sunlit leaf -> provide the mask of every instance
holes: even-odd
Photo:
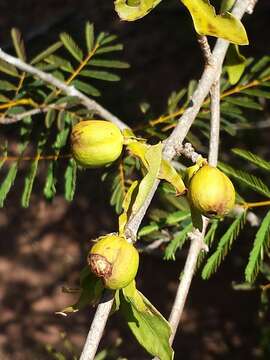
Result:
[[[170,325],[167,321],[150,302],[146,299],[144,295],[137,290],[135,286],[135,281],[121,291],[120,294],[120,310],[137,340],[152,356],[156,356],[161,360],[173,360],[173,351],[170,345],[169,340],[171,333]]]
[[[254,282],[258,273],[261,264],[263,260],[264,255],[264,251],[270,249],[270,210],[264,218],[255,237],[255,241],[254,242],[252,251],[250,252],[249,259],[247,266],[245,270],[245,275],[246,281],[250,282]]]
[[[240,20],[236,18],[228,12],[222,13],[221,15],[217,15],[214,7],[210,4],[209,0],[181,0],[183,4],[187,7],[191,14],[196,32],[201,35],[208,35],[217,37],[225,39],[233,43],[241,45],[248,45],[248,40],[247,35],[245,29]]]

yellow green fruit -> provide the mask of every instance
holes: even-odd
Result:
[[[216,168],[208,165],[205,165],[195,173],[191,179],[188,191],[188,198],[191,206],[202,214],[208,217],[219,216],[224,216],[233,208],[235,201],[235,190],[233,185],[229,178],[226,175]]]
[[[73,127],[71,135],[71,145],[73,156],[78,164],[84,167],[88,167],[92,168],[104,166],[109,164],[116,160],[121,155],[124,140],[123,136],[119,128],[114,124],[110,122],[101,120],[88,120],[86,121],[82,121],[78,123]]]
[[[102,238],[92,247],[88,256],[88,263],[92,272],[98,277],[102,279],[105,287],[111,289],[119,289],[127,286],[136,276],[139,264],[139,254],[135,247],[127,241],[125,237],[114,234],[110,234]]]

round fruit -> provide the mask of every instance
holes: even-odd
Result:
[[[123,136],[119,128],[114,124],[110,122],[101,120],[88,120],[86,121],[82,121],[78,123],[73,127],[71,135],[71,144],[73,156],[78,164],[84,167],[88,167],[92,168],[104,166],[109,164],[116,160],[121,155],[124,140]]]
[[[235,190],[233,185],[229,178],[226,175],[216,168],[208,165],[204,165],[195,173],[191,179],[188,191],[188,198],[191,206],[199,211],[203,215],[209,217],[226,215],[233,207],[235,202]]]
[[[98,277],[102,279],[105,287],[111,289],[119,289],[127,286],[136,276],[139,264],[139,256],[138,252],[134,246],[125,239],[127,238],[114,234],[110,234],[102,238],[92,247],[88,256],[88,263],[92,272]]]

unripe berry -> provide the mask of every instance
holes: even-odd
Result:
[[[114,234],[110,234],[102,238],[92,247],[88,256],[88,263],[92,272],[103,280],[104,286],[109,289],[119,289],[127,286],[136,276],[139,264],[139,256],[138,252],[134,246],[125,239],[127,238]]]
[[[229,178],[226,175],[216,168],[208,165],[204,165],[195,173],[191,179],[188,191],[188,199],[191,206],[199,211],[203,215],[208,217],[221,216],[225,215],[233,208],[235,201],[235,190],[233,185]]]
[[[78,123],[73,127],[71,135],[71,146],[73,155],[77,163],[82,166],[92,168],[104,166],[109,164],[116,160],[121,155],[124,140],[123,136],[119,128],[114,124],[110,122],[101,120],[89,120],[85,121],[82,121]]]

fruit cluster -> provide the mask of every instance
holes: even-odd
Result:
[[[234,187],[229,178],[222,172],[216,168],[208,165],[205,160],[187,169],[186,174],[187,198],[191,209],[207,217],[223,216],[229,213],[234,206],[235,200],[235,192]],[[138,252],[134,246],[128,242],[124,235],[110,234],[106,236],[99,238],[96,244],[91,248],[88,258],[88,263],[91,270],[98,278],[101,278],[105,287],[113,290],[123,288],[133,281],[137,273],[139,262],[139,257]],[[107,121],[99,120],[81,121],[72,128],[71,138],[72,154],[77,163],[83,167],[94,168],[108,165],[115,161],[121,154],[125,140],[123,134],[117,126]]]
[[[84,167],[92,168],[104,166],[108,165],[115,161],[121,154],[124,143],[124,136],[118,127],[114,124],[110,122],[101,120],[90,120],[78,122],[73,128],[71,135],[72,152],[74,157],[78,164]],[[196,164],[188,169],[186,174],[188,191],[188,199],[191,207],[207,217],[220,216],[224,216],[233,208],[235,200],[235,191],[233,185],[228,177],[218,169],[205,164],[200,166]]]

